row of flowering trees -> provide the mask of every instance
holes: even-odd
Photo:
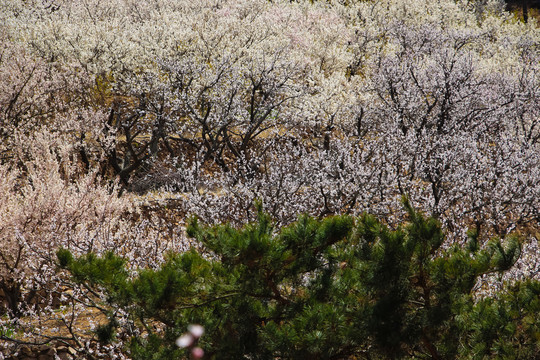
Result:
[[[84,330],[83,319],[106,296],[56,273],[56,251],[60,246],[78,255],[111,251],[128,259],[131,269],[159,267],[169,250],[181,251],[192,245],[184,236],[185,215],[196,214],[207,223],[231,222],[237,225],[255,219],[254,202],[261,201],[278,226],[290,224],[302,212],[321,218],[330,215],[372,213],[391,226],[402,220],[400,197],[408,194],[415,207],[440,220],[447,233],[447,244],[464,242],[467,227],[474,227],[482,234],[504,236],[515,230],[527,234],[521,258],[507,276],[517,278],[537,275],[537,244],[540,198],[540,32],[534,20],[524,24],[503,10],[503,3],[495,0],[461,1],[392,0],[347,2],[207,0],[197,2],[157,0],[115,2],[56,0],[0,0],[0,293],[2,301],[0,335],[19,329],[13,343],[63,341],[87,357],[123,356],[123,338],[99,347]],[[47,333],[51,318],[56,320],[59,333]]]

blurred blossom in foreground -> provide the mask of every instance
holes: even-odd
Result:
[[[204,352],[202,348],[198,347],[194,347],[199,339],[203,334],[204,330],[203,326],[194,324],[188,326],[188,332],[179,337],[176,341],[176,345],[181,348],[191,348],[191,354],[193,359],[200,359],[204,356]]]
[[[203,355],[204,357],[204,352],[202,348],[198,347],[194,347],[196,348],[193,348],[191,353],[194,360],[195,359],[202,359]]]
[[[191,346],[193,344],[194,340],[193,336],[190,334],[184,334],[176,340],[176,345],[181,348],[183,348]]]
[[[203,335],[204,331],[204,330],[203,326],[199,325],[189,325],[188,328],[189,333],[194,337],[198,339],[199,338]]]

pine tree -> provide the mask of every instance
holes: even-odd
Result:
[[[368,213],[357,218],[344,215],[319,219],[301,215],[296,222],[280,229],[274,228],[271,219],[258,207],[258,220],[239,229],[228,225],[204,226],[194,217],[190,222],[187,234],[204,245],[205,253],[194,251],[172,254],[159,270],[140,270],[134,278],[129,277],[123,259],[111,253],[99,258],[92,254],[75,259],[65,249],[58,252],[59,264],[70,271],[73,278],[92,289],[105,289],[109,309],[122,309],[130,315],[132,325],[140,327],[140,335],[132,337],[130,351],[134,359],[168,359],[188,357],[186,350],[176,347],[175,341],[191,323],[201,324],[206,330],[198,345],[204,348],[207,358],[248,358],[259,359],[289,358],[330,359],[361,358],[420,358],[433,359],[506,356],[528,357],[538,354],[540,284],[532,281],[514,284],[496,296],[475,301],[473,289],[480,275],[509,270],[520,255],[520,244],[517,238],[493,239],[484,244],[472,230],[467,246],[443,248],[444,234],[438,221],[417,213],[405,198],[404,202],[409,221],[393,231]],[[111,321],[97,329],[100,341],[114,341],[114,336],[122,331],[112,311],[107,314]]]

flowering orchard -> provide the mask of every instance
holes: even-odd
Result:
[[[538,246],[540,211],[540,28],[532,17],[525,23],[506,11],[500,0],[267,1],[263,0],[130,0],[109,2],[96,0],[0,0],[0,336],[6,355],[24,344],[61,344],[71,347],[81,359],[130,358],[127,345],[131,337],[162,330],[161,324],[133,324],[126,309],[107,307],[104,289],[86,286],[58,268],[56,253],[60,247],[77,256],[115,254],[127,260],[127,271],[132,277],[141,269],[158,269],[171,253],[195,248],[211,257],[202,243],[185,237],[186,218],[194,214],[207,225],[228,222],[236,227],[257,219],[256,203],[260,202],[278,227],[290,225],[302,213],[322,219],[328,216],[372,214],[394,229],[407,215],[399,201],[407,195],[414,207],[439,221],[446,234],[444,248],[467,243],[467,230],[473,228],[484,238],[521,234],[521,256],[503,277],[481,276],[473,289],[485,297],[508,280],[535,278],[539,273]],[[114,341],[100,342],[98,336],[107,318],[116,320]]]

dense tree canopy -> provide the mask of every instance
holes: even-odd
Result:
[[[479,270],[460,294],[482,300],[454,320],[456,326],[479,346],[475,349],[442,344],[447,335],[440,327],[432,345],[450,354],[495,356],[498,330],[464,328],[486,314],[520,312],[525,297],[534,298],[539,268],[538,244],[540,211],[540,30],[531,10],[527,19],[506,11],[502,0],[269,1],[265,0],[130,0],[109,2],[96,0],[0,0],[0,336],[7,352],[15,352],[20,344],[60,343],[72,347],[80,358],[128,358],[128,339],[119,335],[109,342],[99,342],[94,329],[123,329],[132,309],[117,310],[115,325],[91,314],[109,301],[104,288],[91,286],[58,269],[56,250],[65,249],[76,259],[114,259],[125,266],[125,282],[132,282],[143,274],[162,271],[176,260],[194,258],[209,269],[227,262],[209,262],[209,254],[218,254],[217,245],[186,235],[187,219],[194,214],[210,228],[198,227],[199,235],[216,225],[245,234],[245,224],[258,220],[254,203],[262,202],[274,225],[268,228],[268,240],[299,226],[297,215],[316,228],[339,220],[357,222],[368,212],[392,237],[408,215],[399,202],[407,195],[412,206],[439,223],[445,235],[436,255],[446,254],[453,259],[498,251],[489,239],[517,234],[522,238],[520,256],[502,273]],[[350,260],[339,260],[352,265],[323,268],[311,278],[329,282],[319,304],[327,312],[331,297],[352,300],[331,280],[343,271],[366,292],[372,286]],[[396,334],[395,343],[386,345],[398,354],[430,353],[429,345],[417,345],[420,315],[411,310],[418,318],[410,342],[401,338],[403,329],[389,325]],[[380,342],[350,344],[351,350],[384,355]],[[468,228],[477,231],[478,250],[468,249]],[[522,331],[533,319],[526,317],[503,331]],[[301,322],[289,313],[291,342]],[[313,351],[311,340],[298,338],[300,351]],[[234,274],[213,274],[208,278],[227,283]],[[278,357],[281,350],[265,341],[264,350]],[[299,293],[306,282],[282,285]],[[527,345],[535,330],[517,335]],[[388,332],[363,324],[360,331]],[[285,342],[284,327],[271,330]],[[346,341],[348,330],[335,332],[340,341]],[[282,280],[292,282],[291,274],[274,273]],[[205,323],[210,339],[218,328]],[[402,249],[409,261],[417,249]],[[318,246],[314,237],[299,248]],[[504,301],[496,302],[489,295],[498,291]],[[312,272],[323,257],[313,259]],[[372,266],[381,260],[364,258]],[[247,253],[244,266],[254,260]],[[320,351],[332,351],[329,342]],[[155,345],[161,349],[160,334]]]

